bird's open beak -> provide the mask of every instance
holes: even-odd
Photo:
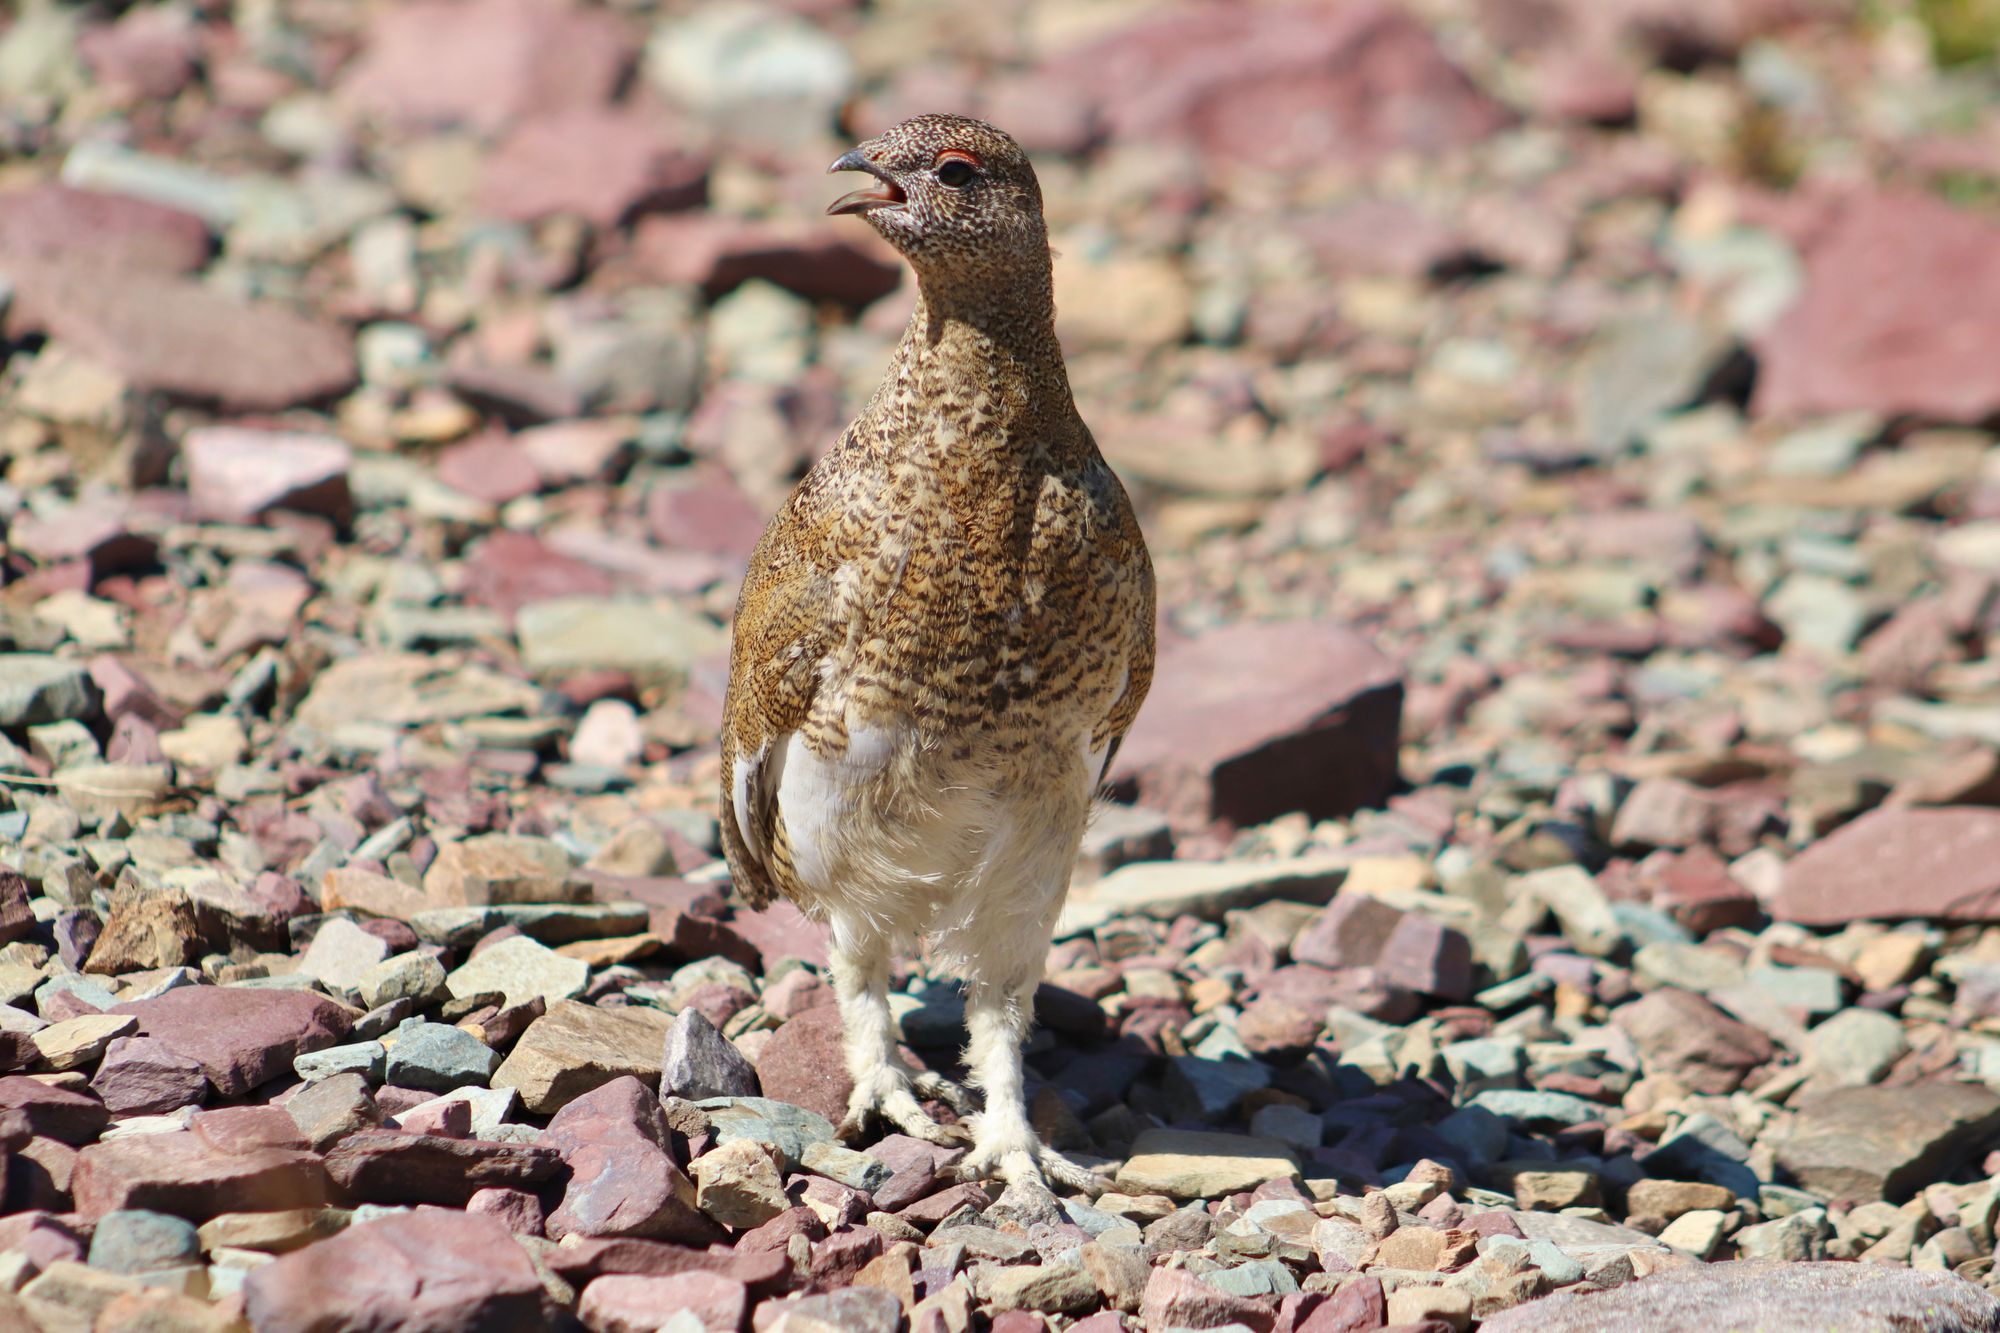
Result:
[[[856,148],[844,154],[830,165],[828,173],[861,170],[875,177],[881,183],[878,188],[857,190],[842,196],[826,209],[828,215],[862,214],[873,210],[906,203],[906,194],[900,185],[882,168],[865,155],[862,149]]]

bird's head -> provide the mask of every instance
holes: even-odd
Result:
[[[1047,267],[1048,244],[1039,183],[1025,151],[1007,134],[986,122],[956,115],[929,114],[912,118],[840,156],[828,171],[862,171],[874,177],[876,183],[838,198],[826,211],[832,215],[860,214],[924,275],[946,276],[954,270],[976,272],[1015,260]]]

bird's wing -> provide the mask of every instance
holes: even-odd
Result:
[[[807,719],[819,681],[818,668],[832,639],[830,573],[823,559],[824,527],[819,521],[818,493],[809,477],[771,522],[752,557],[734,620],[731,669],[721,746],[722,766],[720,832],[736,890],[752,908],[763,908],[783,886],[785,876],[773,867],[778,790],[790,737]]]
[[[1154,672],[1156,644],[1156,598],[1153,572],[1139,524],[1121,485],[1107,467],[1118,534],[1113,544],[1113,559],[1133,604],[1130,622],[1134,639],[1128,650],[1125,688],[1091,737],[1091,752],[1102,751],[1103,757],[1094,778],[1098,786],[1105,782],[1125,734],[1129,731],[1149,690]]]

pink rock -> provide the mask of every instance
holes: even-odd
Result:
[[[1236,1296],[1211,1286],[1183,1269],[1153,1268],[1147,1282],[1139,1318],[1147,1328],[1209,1328],[1237,1322],[1259,1331],[1271,1329],[1276,1316],[1276,1298]]]
[[[601,570],[552,550],[533,534],[501,530],[492,533],[469,553],[464,563],[464,599],[470,604],[488,607],[510,617],[523,606],[559,597],[604,595],[613,590],[613,580]]]
[[[78,39],[77,48],[100,85],[122,99],[171,99],[193,78],[200,38],[187,11],[166,7],[143,7],[130,10],[115,23],[90,28]]]
[[[10,1075],[0,1078],[0,1116],[18,1120],[30,1135],[49,1137],[72,1145],[90,1143],[109,1126],[110,1117],[104,1105],[94,1098],[62,1088],[51,1086],[31,1077]]]
[[[235,1097],[281,1074],[289,1074],[296,1055],[338,1043],[350,1028],[347,1011],[328,998],[307,992],[191,985],[174,989],[151,999],[120,1004],[110,1012],[135,1015],[140,1021],[140,1035],[153,1037],[170,1050],[197,1063],[221,1095]]]
[[[654,1333],[680,1312],[692,1313],[709,1333],[737,1333],[748,1309],[748,1292],[744,1284],[719,1274],[695,1271],[669,1277],[616,1275],[597,1278],[584,1289],[578,1309],[579,1316],[592,1333]]]
[[[637,1078],[625,1075],[571,1101],[551,1121],[540,1142],[560,1153],[571,1174],[560,1206],[547,1217],[549,1237],[633,1237],[699,1243],[716,1238],[715,1228],[695,1206],[696,1189],[668,1152],[668,1128],[656,1094]]]
[[[1444,57],[1431,33],[1399,7],[1376,0],[1334,6],[1240,6],[1209,4],[1148,15],[1050,63],[1047,73],[1091,92],[1113,139],[1182,140],[1221,160],[1280,170],[1322,167],[1329,162],[1365,165],[1397,152],[1437,152],[1476,143],[1508,124],[1509,114]]]
[[[540,1146],[458,1139],[392,1130],[363,1129],[345,1136],[326,1153],[326,1175],[350,1197],[360,1201],[390,1204],[434,1204],[462,1208],[479,1189],[491,1187],[519,1188],[548,1180],[561,1169],[557,1153]]]
[[[317,1206],[327,1200],[327,1178],[319,1158],[312,1153],[274,1148],[257,1148],[238,1153],[220,1152],[189,1131],[108,1140],[85,1148],[78,1159],[72,1183],[76,1210],[92,1220],[114,1210],[141,1209],[165,1212],[200,1221],[225,1211],[276,1211]]]
[[[109,1110],[121,1115],[162,1114],[202,1102],[208,1092],[208,1082],[200,1066],[153,1038],[125,1037],[112,1041],[90,1084]]]
[[[114,722],[130,714],[140,717],[161,729],[173,729],[180,725],[182,714],[162,700],[152,686],[121,658],[110,654],[100,654],[90,660],[88,667],[92,680],[103,696],[103,712]]]
[[[176,276],[138,269],[114,270],[78,257],[26,267],[9,275],[17,282],[16,299],[6,312],[5,329],[11,336],[40,331],[71,345],[121,374],[132,386],[213,404],[227,411],[275,410],[328,399],[352,386],[357,376],[351,341],[343,331],[274,304],[246,301],[221,289]]]
[[[92,584],[114,573],[144,568],[155,562],[158,545],[152,538],[132,530],[125,504],[113,495],[95,494],[69,505],[52,506],[41,515],[24,514],[13,523],[9,535],[14,545],[45,564],[78,559],[88,562]]]
[[[278,508],[322,514],[343,523],[353,514],[347,477],[352,455],[347,445],[334,437],[233,426],[206,426],[189,432],[182,445],[190,495],[203,516],[228,522],[247,522]]]
[[[763,533],[767,517],[743,492],[732,477],[720,468],[697,469],[695,480],[685,485],[656,485],[647,493],[645,511],[648,532],[658,544],[747,559]]]
[[[377,11],[364,52],[344,73],[336,89],[339,99],[379,117],[406,126],[463,126],[490,133],[527,116],[607,103],[636,56],[639,35],[616,14],[605,10],[570,7],[550,0],[418,0]]]
[[[247,1105],[198,1111],[192,1116],[189,1127],[196,1137],[220,1153],[239,1154],[269,1148],[303,1150],[308,1146],[295,1121],[281,1106]]]
[[[824,1007],[807,1010],[783,1024],[763,1046],[754,1064],[765,1096],[803,1106],[837,1123],[844,1118],[852,1088],[842,1053],[841,1020],[837,1007]]]
[[[532,222],[556,215],[578,216],[604,229],[615,226],[641,210],[690,208],[704,202],[709,162],[666,131],[658,114],[633,108],[571,106],[523,121],[486,159],[475,203],[482,212],[511,221]]]
[[[730,928],[757,951],[766,970],[782,958],[795,957],[822,968],[827,965],[830,931],[828,927],[810,920],[794,905],[787,901],[778,901],[760,911],[735,911],[729,924]]]
[[[712,299],[753,278],[767,280],[809,299],[863,306],[895,290],[902,282],[902,267],[884,248],[849,229],[819,223],[778,225],[747,222],[708,213],[641,218],[633,234],[633,258],[647,275],[659,281],[699,286]]]
[[[409,1133],[433,1135],[449,1138],[468,1138],[471,1132],[471,1104],[464,1100],[438,1098],[415,1107],[396,1116],[396,1128]]]
[[[1296,961],[1331,968],[1370,968],[1381,984],[1457,1000],[1468,998],[1472,985],[1470,941],[1464,935],[1419,913],[1405,912],[1364,894],[1343,893],[1302,932],[1291,948]]]
[[[1753,406],[1761,414],[1795,417],[1859,410],[1887,416],[1908,415],[1974,423],[2000,412],[2000,379],[1991,374],[1993,346],[2000,345],[2000,227],[1927,194],[1861,193],[1840,208],[1834,220],[1807,248],[1805,292],[1756,343],[1759,369]]]
[[[1117,758],[1113,777],[1136,785],[1140,801],[1167,814],[1180,827],[1196,830],[1215,824],[1249,826],[1297,809],[1316,817],[1337,817],[1386,800],[1396,778],[1402,691],[1399,669],[1362,637],[1340,625],[1304,622],[1237,624],[1163,649],[1148,700]]]
[[[536,492],[541,486],[541,473],[525,452],[502,435],[482,435],[447,448],[439,457],[436,467],[438,479],[455,490],[491,504],[502,504]]]
[[[1906,808],[1877,808],[1807,847],[1787,866],[1772,911],[1777,918],[1809,925],[1838,925],[1857,920],[1932,919],[1962,921],[2000,921],[2000,810],[1980,807]]]
[[[545,1231],[545,1214],[539,1196],[522,1190],[502,1187],[488,1187],[475,1192],[466,1205],[466,1212],[493,1216],[515,1235],[542,1236]]]
[[[1774,1051],[1770,1040],[1763,1032],[1732,1019],[1700,995],[1665,986],[1615,1010],[1614,1022],[1630,1036],[1642,1059],[1645,1073],[1669,1073],[1696,1091],[1720,1096],[1736,1090],[1750,1071],[1771,1060]]]
[[[52,182],[0,194],[0,261],[30,259],[77,259],[105,267],[177,273],[198,269],[206,263],[212,246],[206,224],[195,215],[173,208],[125,196],[75,189]]]
[[[521,431],[514,438],[533,462],[546,486],[562,486],[606,477],[632,445],[632,428],[625,422],[598,420],[559,421]]]
[[[548,1326],[542,1286],[528,1255],[497,1220],[483,1215],[424,1209],[355,1226],[252,1271],[243,1287],[248,1322],[263,1333],[325,1333],[337,1329],[367,1329],[390,1333],[451,1329],[528,1329]]]

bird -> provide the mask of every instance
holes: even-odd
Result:
[[[1077,412],[1055,326],[1052,257],[1038,179],[1026,151],[1000,128],[969,117],[926,113],[860,143],[828,167],[873,178],[828,206],[829,215],[859,217],[901,254],[917,278],[916,306],[874,395],[779,507],[753,551],[736,606],[722,728],[719,826],[735,891],[754,909],[781,895],[829,928],[829,967],[853,1091],[838,1133],[852,1143],[882,1123],[933,1143],[966,1146],[958,1178],[1101,1191],[1102,1178],[1039,1141],[1027,1113],[1022,1048],[1081,840],[1112,760],[1153,678],[1155,590],[1151,561],[1130,500]],[[902,1059],[888,998],[896,950],[919,946],[964,988],[967,1087]],[[962,1122],[940,1125],[918,1099],[946,1103]]]

